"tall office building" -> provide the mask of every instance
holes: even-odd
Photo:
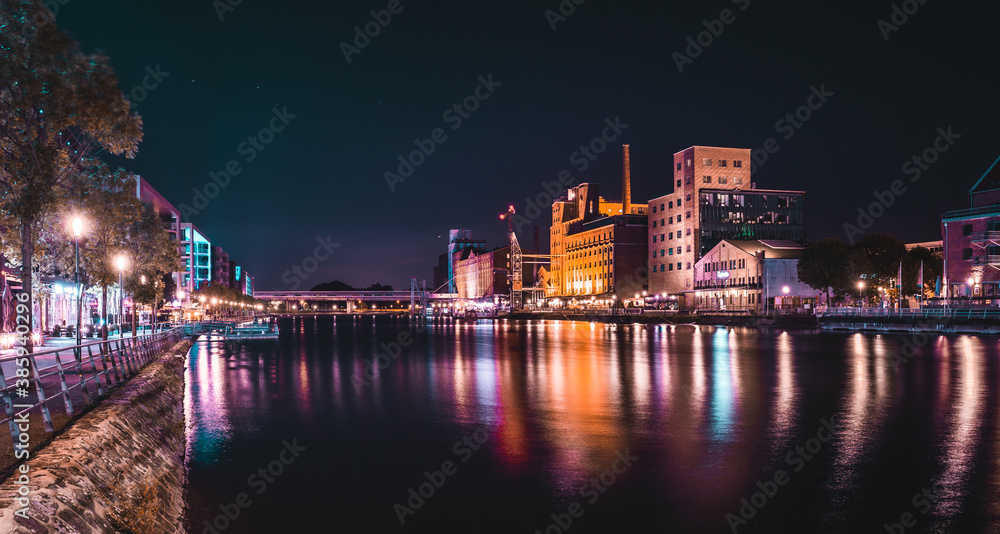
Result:
[[[649,260],[650,268],[649,289],[651,293],[663,293],[676,294],[693,286],[693,265],[700,257],[700,212],[697,200],[701,189],[751,189],[750,163],[751,151],[747,149],[693,146],[674,154],[672,179],[673,193],[650,199],[649,248],[650,256]]]
[[[705,254],[723,240],[750,240],[767,239],[792,241],[803,243],[805,239],[805,192],[799,191],[757,190],[751,179],[750,149],[694,146],[674,154],[673,162],[672,193],[651,199],[649,209],[649,292],[675,294],[692,289],[694,284],[694,264]]]

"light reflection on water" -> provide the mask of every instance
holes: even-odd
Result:
[[[579,485],[608,467],[618,452],[627,450],[642,463],[621,477],[574,532],[605,532],[618,516],[672,525],[686,532],[728,532],[727,516],[777,469],[788,469],[785,453],[815,436],[822,418],[833,418],[841,425],[835,436],[774,500],[740,532],[876,531],[908,509],[911,494],[940,480],[944,500],[919,519],[928,532],[1000,530],[1000,427],[998,344],[993,338],[930,336],[910,360],[895,366],[904,336],[820,333],[703,326],[618,326],[580,322],[494,322],[433,324],[420,334],[407,321],[340,318],[337,323],[298,321],[279,342],[238,345],[202,341],[192,350],[188,372],[189,455],[193,525],[212,515],[212,502],[239,491],[246,473],[270,459],[255,452],[293,434],[323,450],[290,477],[332,499],[322,512],[342,514],[357,532],[398,531],[391,505],[425,470],[450,457],[454,441],[483,425],[490,430],[491,442],[434,501],[433,511],[418,513],[413,531],[458,532],[471,515],[496,517],[486,531],[532,530],[548,525],[548,517],[579,498]],[[365,361],[407,330],[416,341],[359,387],[351,381],[366,373]],[[239,532],[263,532],[277,524],[261,506]],[[276,493],[267,495],[287,507],[303,502]]]

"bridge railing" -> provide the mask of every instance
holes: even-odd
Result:
[[[113,389],[138,373],[141,368],[155,359],[184,336],[182,329],[176,328],[168,331],[135,337],[113,338],[65,347],[50,349],[27,354],[0,357],[0,396],[5,410],[0,424],[7,423],[12,438],[12,451],[25,442],[39,443],[41,434],[31,430],[30,436],[21,437],[35,426],[39,417],[46,433],[65,427],[75,416],[96,403]],[[0,469],[10,464],[10,457],[0,457]]]
[[[892,309],[872,307],[868,308],[846,307],[830,307],[821,316],[831,318],[922,318],[975,319],[1000,318],[1000,309],[996,308],[935,308],[913,309]]]

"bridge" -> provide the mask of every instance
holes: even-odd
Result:
[[[254,291],[254,298],[269,301],[296,302],[302,301],[311,302],[345,302],[349,301],[372,302],[408,302],[412,292],[408,291]],[[450,300],[458,298],[458,294],[427,293],[428,300]]]
[[[431,293],[421,289],[401,291],[368,291],[362,290],[340,291],[255,291],[254,298],[272,302],[295,303],[342,303],[344,308],[348,313],[353,310],[355,303],[377,303],[381,302],[392,303],[397,303],[404,307],[408,308],[411,303],[426,305],[427,301],[449,302],[458,298],[458,294],[442,293]]]

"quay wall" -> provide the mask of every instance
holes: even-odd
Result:
[[[184,532],[185,488],[185,460],[184,367],[191,340],[182,340],[169,350],[35,453],[6,480],[0,483],[0,534],[78,533],[83,534],[151,534]],[[27,466],[30,505],[25,510],[17,500],[23,466]]]

